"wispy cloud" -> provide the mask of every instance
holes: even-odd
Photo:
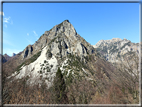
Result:
[[[14,21],[12,21],[10,16],[8,17],[5,16],[3,12],[4,19],[3,17],[3,19],[4,27],[7,28],[8,27],[7,24],[11,24],[12,26],[13,22]],[[2,13],[1,12],[1,14],[2,14]]]
[[[9,23],[10,19],[10,17],[6,17],[8,18],[4,18],[3,22],[8,23]]]
[[[33,32],[36,37],[36,39],[38,39],[38,35],[33,29]]]
[[[38,36],[38,35],[34,30],[33,33],[36,35],[34,36]]]
[[[4,17],[4,12],[1,12],[0,10],[0,15],[3,15]]]

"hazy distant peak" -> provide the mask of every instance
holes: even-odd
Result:
[[[10,56],[5,53],[4,56],[4,57],[8,56],[8,57]]]
[[[125,55],[125,56],[135,53],[139,54],[139,44],[137,43],[132,43],[129,39],[128,41],[125,37],[123,40],[119,38],[114,38],[110,40],[103,40],[102,42],[102,40],[97,43],[98,44],[94,45],[94,49],[95,47],[101,54],[105,59],[111,62],[113,62],[119,59],[117,58],[121,58],[120,57]]]
[[[17,54],[13,53],[12,56],[15,56]]]
[[[117,41],[121,41],[123,39],[118,38],[114,38],[111,40]]]

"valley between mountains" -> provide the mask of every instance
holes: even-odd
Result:
[[[126,39],[113,38],[112,40],[100,40],[94,47],[83,38],[79,35],[69,20],[65,20],[48,31],[45,31],[37,41],[33,45],[29,45],[21,52],[6,60],[3,60],[3,75],[2,79],[3,87],[3,104],[139,104],[139,80],[140,68],[139,64],[140,52],[140,43],[133,43]]]

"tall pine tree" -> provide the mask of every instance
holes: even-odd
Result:
[[[68,99],[65,91],[66,87],[66,85],[62,74],[60,69],[59,67],[56,73],[56,77],[54,79],[53,86],[53,90],[52,90],[54,95],[54,99],[55,103],[59,104],[63,104],[68,103]]]

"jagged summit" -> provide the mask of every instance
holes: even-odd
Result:
[[[65,20],[59,24],[58,25],[65,23],[68,24],[70,23],[71,24],[69,20]]]
[[[4,63],[11,59],[11,57],[5,53],[5,54],[0,56],[2,56],[2,63]]]
[[[3,56],[8,60],[10,57],[10,56],[5,53]]]
[[[36,53],[40,50],[41,50],[46,46],[48,45],[48,49],[50,50],[52,54],[56,55],[58,53],[62,54],[59,56],[65,56],[69,53],[77,54],[82,56],[86,56],[88,54],[86,53],[91,54],[95,52],[94,48],[87,42],[78,34],[73,26],[69,21],[70,20],[66,20],[61,23],[57,25],[54,26],[51,30],[47,31],[45,31],[45,33],[32,45],[27,46],[22,54],[23,57],[24,58],[22,59],[31,57],[34,53]]]
[[[119,43],[123,41],[123,42],[127,43],[125,42],[130,42],[130,41],[124,38],[123,40],[119,38],[113,38],[109,40],[101,40],[97,42],[94,46],[94,48],[98,48],[97,47],[105,45],[105,46],[109,44]]]
[[[70,24],[69,20],[66,20],[61,23],[55,26],[51,29],[49,30],[52,32],[58,33],[62,33],[65,32],[67,36],[72,35],[74,36],[76,33],[75,29],[71,23]],[[44,33],[48,35],[49,33],[48,32],[50,31],[47,31]],[[73,33],[74,33],[74,34],[73,35]],[[55,34],[55,36],[56,36],[56,35]]]
[[[99,41],[95,46],[94,44],[94,48],[95,48],[101,53],[102,57],[103,57],[107,60],[111,62],[115,62],[118,61],[119,58],[125,56],[131,55],[131,54],[135,53],[139,54],[139,44],[137,43],[132,43],[131,41],[124,38],[123,40],[119,38],[114,38],[110,40],[103,40]]]

